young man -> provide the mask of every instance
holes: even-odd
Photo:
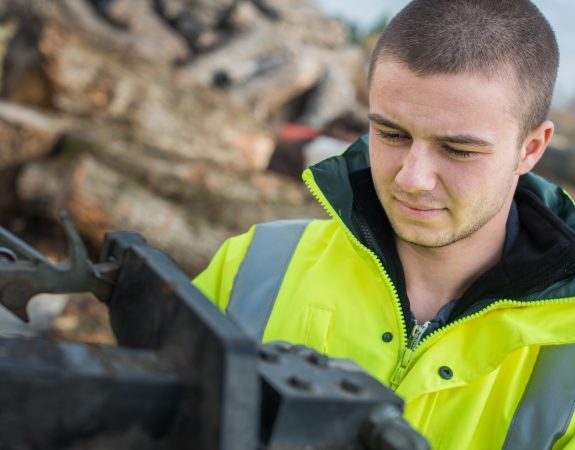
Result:
[[[195,280],[196,285],[223,310],[238,319],[263,341],[282,340],[307,345],[331,356],[352,358],[406,400],[406,417],[437,449],[519,449],[564,448],[575,444],[573,413],[575,402],[575,207],[566,192],[529,172],[542,155],[552,135],[554,125],[546,120],[558,65],[558,47],[549,24],[529,0],[414,0],[390,23],[377,44],[370,65],[370,133],[341,155],[322,162],[303,173],[306,184],[331,216],[329,221],[267,223],[225,243],[207,270]]]

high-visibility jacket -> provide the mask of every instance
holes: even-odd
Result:
[[[376,196],[370,176],[366,137],[352,145],[344,154],[324,161],[304,172],[304,182],[330,215],[330,220],[290,221],[254,226],[249,232],[225,242],[206,270],[193,281],[221,310],[238,315],[264,342],[278,340],[304,344],[331,356],[352,359],[406,400],[406,419],[429,440],[433,449],[514,449],[575,448],[575,276],[575,207],[564,190],[531,173],[521,177],[515,197],[521,228],[514,244],[501,262],[481,276],[458,301],[447,324],[419,341],[409,325],[410,312],[401,265],[396,252],[392,233]]]

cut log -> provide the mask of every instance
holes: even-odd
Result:
[[[278,36],[289,36],[289,40],[306,45],[320,48],[333,49],[344,47],[348,43],[349,35],[349,30],[341,21],[324,15],[318,7],[308,0],[265,0],[264,2],[277,12],[281,19],[275,24],[277,25],[276,32]]]
[[[188,14],[204,28],[216,28],[220,23],[226,11],[233,7],[237,0],[162,0],[167,14],[170,18],[174,19],[184,14]]]
[[[73,128],[74,121],[53,112],[48,112],[18,104],[13,102],[0,100],[0,120],[14,126],[18,126],[33,129],[39,132],[58,134]]]
[[[158,63],[171,63],[190,57],[189,50],[183,38],[175,33],[153,13],[149,0],[134,1],[130,0],[123,0],[116,5],[112,4],[114,8],[110,10],[111,18],[115,16],[122,21],[127,21],[126,28],[114,26],[112,22],[97,14],[93,7],[85,0],[62,0],[58,2],[46,2],[42,0],[31,0],[30,3],[35,14],[55,22],[60,27],[79,36],[84,40],[105,51],[120,54],[127,58],[140,57]],[[128,15],[126,8],[132,8],[132,14]],[[48,6],[44,3],[53,3]]]
[[[91,117],[84,128],[89,136],[95,123],[100,123],[100,128],[124,126],[123,136],[148,147],[154,147],[168,158],[183,160],[196,159],[213,161],[220,164],[227,164],[238,169],[254,169],[261,170],[267,167],[274,145],[271,135],[242,107],[232,105],[229,99],[223,95],[192,83],[182,86],[177,83],[170,68],[152,65],[144,61],[130,61],[131,68],[126,68],[126,61],[101,52],[58,27],[48,26],[45,31],[42,46],[47,62],[48,74],[55,88],[54,102],[59,110],[78,117]]]
[[[308,43],[303,39],[285,39],[286,34],[278,33],[278,25],[263,21],[255,28],[240,34],[226,44],[213,51],[195,58],[177,73],[178,80],[184,83],[199,83],[207,87],[216,85],[223,89],[235,104],[249,106],[253,114],[261,121],[275,121],[294,99],[313,89],[316,99],[311,107],[311,111],[299,119],[313,126],[322,126],[344,112],[354,109],[354,105],[357,101],[356,89],[352,79],[362,65],[365,58],[361,50],[356,48],[337,51]]]
[[[204,267],[223,240],[233,234],[246,230],[253,223],[280,218],[320,215],[320,209],[314,202],[300,203],[303,193],[294,188],[291,192],[293,197],[286,196],[285,180],[269,175],[253,175],[250,182],[241,181],[237,174],[230,176],[201,168],[188,166],[189,174],[185,170],[174,173],[182,178],[195,179],[198,183],[189,185],[186,204],[162,197],[124,173],[121,166],[113,168],[88,155],[84,155],[72,163],[69,158],[54,159],[43,163],[29,164],[18,180],[18,193],[22,200],[53,215],[61,207],[68,210],[81,233],[94,243],[99,244],[105,232],[113,230],[134,230],[144,235],[152,245],[162,249],[180,263],[185,270],[194,273]],[[156,169],[160,180],[162,170],[167,171],[165,167]],[[235,180],[236,186],[229,184]]]
[[[0,121],[0,169],[16,166],[48,154],[53,148],[58,136],[54,133],[32,129],[20,126],[16,126]]]
[[[67,209],[79,231],[93,243],[98,245],[102,240],[105,232],[122,229],[137,231],[144,235],[151,245],[161,248],[169,254],[187,270],[192,271],[199,269],[226,235],[224,228],[208,223],[200,217],[192,217],[190,222],[187,213],[178,205],[155,195],[140,185],[91,157],[85,156],[68,169],[54,164],[46,165],[40,164],[28,166],[19,180],[18,193],[23,200],[40,204],[48,211],[54,212],[62,207]]]
[[[273,25],[268,24],[238,36],[226,45],[205,55],[200,55],[177,73],[178,82],[186,86],[200,84],[209,87],[216,85],[224,87],[224,91],[236,105],[248,106],[252,113],[261,121],[269,120],[287,103],[316,84],[322,73],[324,65],[319,53],[312,48],[303,47],[296,42],[288,42],[280,36]]]
[[[25,163],[47,155],[53,150],[59,138],[61,132],[66,126],[65,122],[55,118],[51,118],[35,110],[6,102],[0,100],[0,169],[6,177],[12,178],[14,169]],[[12,202],[8,199],[14,194],[10,188],[12,181],[3,184],[0,202],[4,206]]]
[[[142,54],[156,61],[160,59],[172,62],[188,59],[191,55],[188,45],[182,36],[177,33],[160,17],[154,11],[151,0],[114,0],[107,9],[111,17],[122,24],[126,24],[136,42],[136,46]],[[75,4],[79,0],[72,0]]]
[[[39,19],[32,17],[23,17],[18,20],[14,19],[17,29],[7,46],[3,61],[0,95],[5,99],[22,104],[46,108],[52,108],[52,93],[51,86],[43,66],[43,58],[39,46],[40,35],[42,31],[42,23]]]

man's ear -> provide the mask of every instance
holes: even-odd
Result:
[[[545,151],[554,132],[554,126],[553,122],[546,120],[529,134],[525,140],[520,150],[520,156],[517,167],[516,172],[517,175],[521,175],[530,171],[540,159]]]

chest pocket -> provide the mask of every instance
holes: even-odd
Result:
[[[333,311],[327,308],[319,306],[307,306],[305,313],[305,324],[304,345],[311,347],[320,352],[326,355],[329,351],[329,339],[332,329]]]

